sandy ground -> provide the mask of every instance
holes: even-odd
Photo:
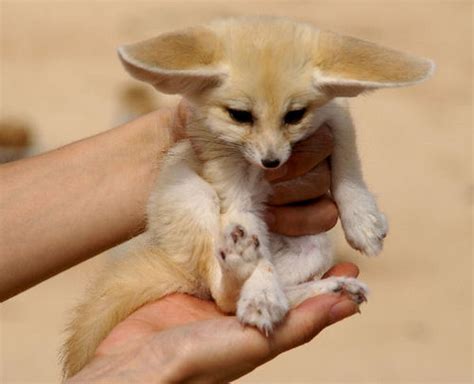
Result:
[[[369,304],[362,309],[363,314],[328,329],[313,342],[279,357],[243,378],[239,382],[333,383],[337,382],[380,383],[472,383],[472,289],[471,228],[472,30],[472,3],[468,1],[345,1],[244,2],[234,1],[210,2],[176,2],[1,1],[1,111],[3,115],[23,116],[36,126],[37,152],[48,150],[107,129],[112,125],[116,111],[117,89],[128,80],[113,51],[119,44],[141,39],[161,32],[223,16],[247,14],[287,15],[309,21],[323,28],[357,36],[434,59],[438,67],[435,76],[428,82],[410,89],[387,90],[353,101],[354,116],[359,129],[359,140],[367,179],[390,219],[391,231],[382,256],[375,260],[365,260],[340,241],[339,255],[360,264],[363,278],[373,291]],[[87,281],[104,259],[100,256],[49,280],[3,304],[1,308],[1,383],[58,383],[57,354],[68,312],[80,296]]]

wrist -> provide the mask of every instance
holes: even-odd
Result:
[[[127,229],[125,236],[129,237],[138,234],[144,230],[146,225],[146,208],[149,197],[159,173],[159,164],[165,154],[174,143],[171,124],[169,120],[167,110],[159,110],[146,115],[117,128],[120,132],[117,136],[117,157],[115,161],[118,167],[117,172],[118,177],[116,185],[117,189],[128,189],[124,195],[128,197],[121,202],[122,207],[121,211],[125,214]]]

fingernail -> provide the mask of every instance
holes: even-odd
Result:
[[[331,307],[329,314],[329,324],[333,324],[339,321],[356,313],[360,313],[359,307],[356,303],[348,299],[340,301]]]

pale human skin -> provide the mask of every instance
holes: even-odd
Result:
[[[66,383],[219,383],[232,381],[248,373],[283,352],[308,342],[326,327],[358,312],[358,305],[347,297],[337,294],[325,294],[307,300],[289,312],[283,324],[276,328],[271,337],[266,337],[254,327],[244,327],[235,317],[222,314],[214,303],[181,294],[173,294],[141,308],[117,325],[99,347],[93,360],[75,376],[69,379]],[[348,276],[357,277],[358,269],[353,264],[345,263],[333,267],[325,276]]]
[[[145,227],[145,205],[154,180],[160,174],[155,162],[180,136],[188,114],[187,105],[181,104],[178,109],[162,109],[125,125],[36,157],[0,166],[0,182],[2,186],[0,204],[1,223],[0,262],[0,290],[2,301],[35,284],[143,231]],[[101,344],[93,361],[69,382],[223,382],[242,376],[280,353],[310,340],[325,327],[358,311],[358,305],[342,295],[322,295],[309,300],[290,312],[286,321],[271,338],[266,338],[250,326],[245,328],[234,317],[221,314],[214,303],[176,294],[146,305],[119,324]],[[337,209],[332,200],[325,196],[330,186],[330,174],[327,158],[332,150],[332,135],[327,127],[323,127],[303,145],[308,145],[313,149],[290,158],[286,165],[266,176],[275,183],[275,191],[267,211],[268,225],[273,231],[289,235],[313,234],[330,229],[337,222]],[[312,181],[306,189],[277,186],[278,182],[305,175]],[[335,267],[328,275],[358,276],[357,268],[349,263]],[[292,206],[286,204],[311,200],[303,206]]]

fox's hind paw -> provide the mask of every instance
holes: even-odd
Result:
[[[281,289],[276,287],[276,289],[266,290],[262,290],[255,292],[248,290],[243,290],[237,306],[237,318],[244,324],[248,324],[256,327],[268,337],[273,331],[275,326],[283,320],[289,309],[288,301],[284,293]]]
[[[320,280],[312,281],[285,288],[286,294],[293,308],[305,300],[314,296],[329,293],[340,293],[346,295],[353,301],[359,305],[367,301],[368,289],[366,284],[352,277],[334,276]]]
[[[260,241],[256,234],[249,234],[243,226],[235,224],[230,224],[225,230],[222,236],[221,243],[217,250],[217,257],[221,266],[225,272],[232,273],[234,277],[241,281],[245,281],[252,273],[261,257],[260,248]]]

